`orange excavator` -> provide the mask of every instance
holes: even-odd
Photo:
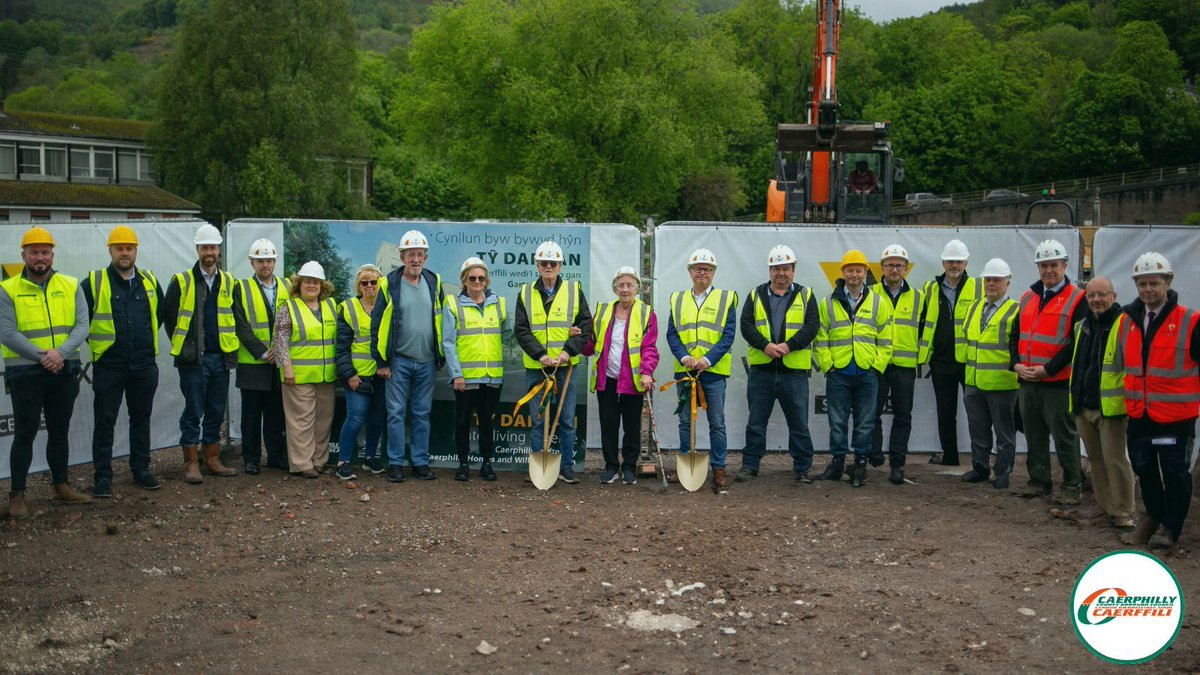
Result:
[[[903,161],[893,158],[887,122],[844,122],[840,120],[836,80],[841,21],[841,0],[818,0],[817,5],[817,32],[814,53],[814,87],[806,124],[780,123],[777,128],[776,151],[776,177],[770,182],[767,201],[767,222],[887,223],[890,219],[894,182],[903,182]]]

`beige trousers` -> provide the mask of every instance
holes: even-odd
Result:
[[[283,405],[286,424],[288,458],[291,472],[296,472],[323,466],[328,462],[330,433],[335,403],[335,385],[331,383],[283,385]]]
[[[1079,437],[1083,443],[1090,461],[1094,493],[1099,506],[1112,517],[1134,516],[1134,475],[1126,449],[1126,417],[1104,418],[1099,410],[1082,409],[1076,416],[1076,425]]]

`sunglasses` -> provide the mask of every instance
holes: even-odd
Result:
[[[378,285],[378,280],[362,280],[359,285],[366,286],[374,286]]]
[[[471,282],[486,282],[488,277],[484,276],[467,276],[467,280]]]
[[[546,268],[551,268],[558,267],[562,263],[554,261],[538,261],[538,266]]]

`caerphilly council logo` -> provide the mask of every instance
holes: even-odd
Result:
[[[1077,636],[1086,648],[1099,658],[1115,664],[1140,664],[1156,658],[1173,643],[1182,625],[1184,610],[1184,602],[1180,585],[1172,570],[1152,555],[1136,551],[1117,551],[1097,558],[1081,574],[1075,584],[1071,601],[1072,617]]]

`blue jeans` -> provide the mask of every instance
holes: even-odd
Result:
[[[561,453],[560,468],[574,467],[574,456],[576,439],[575,424],[576,391],[571,382],[566,379],[567,368],[559,368],[555,376],[558,388],[563,397],[562,409],[557,428],[551,432],[556,432]],[[532,452],[542,452],[545,419],[537,411],[537,403],[540,399],[540,394],[528,403],[532,418],[531,437]],[[540,370],[525,369],[527,390],[543,381],[545,377]],[[558,409],[557,397],[550,407],[549,414],[554,415]]]
[[[403,466],[407,441],[409,458],[413,467],[429,466],[430,415],[432,406],[436,371],[435,361],[420,363],[398,354],[393,357],[391,364],[391,376],[386,385],[386,400],[388,440],[387,454],[390,466]],[[407,434],[406,416],[411,412],[411,434]]]
[[[865,461],[871,449],[878,384],[878,379],[875,371],[865,371],[856,375],[847,375],[835,370],[826,375],[826,398],[830,431],[830,448],[834,459],[845,458],[852,444],[856,461]],[[848,424],[853,413],[854,423],[852,439],[848,439]]]
[[[785,372],[752,367],[749,371],[747,386],[748,415],[742,461],[742,468],[757,472],[765,452],[767,426],[776,401],[780,403],[788,428],[788,450],[793,462],[793,470],[798,476],[807,473],[812,467],[814,451],[812,439],[808,427],[808,373],[799,371]]]
[[[219,353],[209,353],[204,355],[198,367],[190,368],[179,368],[179,385],[184,398],[184,405],[179,422],[181,434],[180,445],[184,447],[218,443],[220,439],[220,429],[224,418],[230,371],[226,369],[224,355]]]
[[[727,438],[724,411],[727,377],[715,376],[708,378],[702,376],[700,382],[705,398],[707,407],[705,411],[709,425],[710,455],[710,466],[714,468],[725,468]],[[690,404],[685,404],[684,410],[679,413],[680,453],[690,452],[691,417]]]
[[[381,378],[362,378],[372,383],[375,390],[371,393],[360,393],[345,387],[346,417],[343,423],[339,439],[339,460],[345,462],[350,461],[360,431],[365,424],[367,428],[364,450],[364,458],[369,459],[376,457],[386,418],[386,391]]]

